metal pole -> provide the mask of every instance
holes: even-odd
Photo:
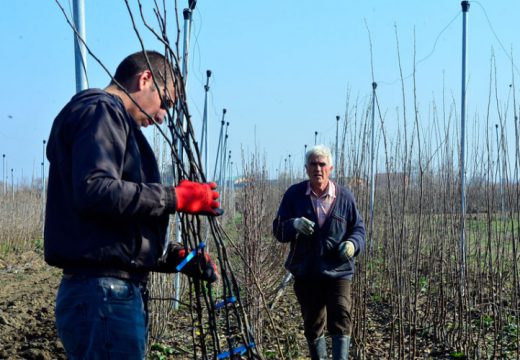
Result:
[[[219,138],[217,148],[216,160],[215,163],[213,176],[213,180],[216,181],[216,176],[218,168],[220,151],[223,135],[223,130],[225,122],[225,116],[227,111],[224,107],[223,111],[221,123]]]
[[[232,160],[230,163],[230,169],[229,173],[230,179],[230,189],[231,187],[230,194],[230,207],[232,214],[232,219],[236,218],[235,217],[235,189],[234,185],[235,177],[233,171],[233,167],[234,163]]]
[[[375,111],[375,103],[377,83],[372,81],[372,108],[371,131],[371,144],[370,175],[370,205],[369,244],[369,255],[373,254],[372,253],[373,247],[373,228],[374,208],[375,186]]]
[[[307,144],[304,145],[303,163],[304,164],[303,171],[303,177],[305,180],[306,170],[306,158],[307,148]]]
[[[189,40],[191,29],[191,14],[192,12],[190,8],[185,8],[183,11],[184,22],[183,39],[183,53],[181,71],[184,83],[185,92],[187,88],[188,62]],[[187,123],[185,120],[185,116],[182,105],[179,101],[178,104],[178,119],[182,136],[187,136],[187,129],[186,131]],[[179,138],[177,147],[178,149],[179,158],[182,162],[183,158],[183,143],[181,138]]]
[[[501,214],[503,219],[504,213],[505,215],[504,194],[504,172],[505,164],[501,164],[501,159],[500,155],[501,149],[501,142],[499,139],[499,132],[498,130],[499,126],[497,123],[495,126],[496,132],[497,154],[497,177],[500,176],[499,182],[500,184],[501,206]]]
[[[184,34],[182,68],[182,75],[184,83],[185,91],[187,86],[188,64],[188,58],[189,40],[191,29],[191,17],[192,11],[196,5],[196,1],[189,1],[189,7],[191,8],[184,9],[183,13],[184,19]],[[184,128],[187,127],[187,121],[185,121],[185,115],[182,109],[182,105],[178,102],[179,110],[179,117],[181,136],[187,136],[187,130]],[[175,214],[176,232],[176,239],[178,243],[182,243],[182,228],[179,214]],[[176,273],[174,282],[175,290],[174,298],[178,299],[180,295],[179,291],[181,284],[180,274]],[[183,150],[182,139],[179,138],[177,147],[180,161],[182,162],[183,158]],[[178,310],[179,304],[177,301],[173,301],[173,306],[174,310]]]
[[[84,0],[74,0],[73,5],[73,11],[74,25],[76,29],[77,35],[74,36],[75,60],[76,90],[77,93],[88,88],[87,79],[87,72],[86,47],[84,43],[86,41],[85,20],[85,5]]]
[[[340,117],[338,114],[336,117],[336,135],[335,154],[335,163],[338,164],[339,164],[338,145],[338,139],[339,123]],[[338,174],[338,171],[336,167],[336,174]],[[336,179],[337,177],[339,175],[336,175]]]
[[[286,183],[288,182],[287,169],[287,158],[284,158],[284,165],[283,174],[284,182]]]
[[[318,131],[315,131],[315,136],[314,145],[317,145],[317,139]]]
[[[292,169],[291,154],[288,154],[288,159],[289,169],[288,174],[289,172],[289,182],[291,183],[293,182],[292,177]]]
[[[505,203],[505,186],[507,179],[507,151],[505,147],[506,146],[505,139],[504,128],[501,124],[500,129],[500,145],[502,154],[501,169],[502,176],[501,179],[501,200],[502,212],[502,216],[505,217],[505,210],[506,212]]]
[[[42,238],[43,240],[44,233],[45,213],[46,193],[45,169],[45,150],[46,140],[43,140],[43,144],[42,161],[41,166],[42,164],[42,195],[41,193],[42,205],[41,215],[42,223]]]
[[[14,173],[13,175],[14,170],[15,169],[11,168],[11,186],[12,198],[14,202]]]
[[[226,122],[226,127],[224,139],[222,146],[221,159],[219,177],[219,181],[224,181],[223,178],[223,173],[225,169],[226,155],[227,148],[228,134],[229,122]]]
[[[191,17],[192,11],[188,8],[183,10],[184,25],[183,52],[182,70],[182,74],[185,80],[185,86],[187,85],[187,81],[188,65],[188,61],[189,43],[191,31]]]
[[[208,119],[207,121],[208,116],[207,105],[208,99],[209,83],[209,79],[211,76],[211,69],[206,71],[207,78],[206,83],[204,87],[205,93],[204,107],[203,114],[203,121],[201,135],[201,153],[204,158],[204,171],[208,171],[207,160],[208,162],[207,151],[207,125]]]
[[[222,172],[221,181],[222,182],[221,189],[222,189],[220,199],[221,199],[221,203],[224,204],[226,199],[227,177],[226,179],[227,173],[227,162],[231,155],[231,151],[229,151],[229,157],[226,157],[225,152],[223,152],[223,159],[221,171]],[[226,138],[227,140],[227,136],[226,134]]]
[[[466,257],[465,248],[465,215],[466,211],[465,198],[465,129],[466,107],[466,73],[467,61],[466,54],[467,50],[466,46],[467,42],[467,13],[470,6],[469,1],[461,1],[463,16],[462,41],[462,68],[461,101],[461,143],[460,166],[460,181],[461,203],[461,216],[460,241],[461,273],[461,295],[464,296],[465,272]]]
[[[2,189],[4,194],[6,194],[7,190],[6,181],[5,161],[6,154],[3,154],[2,157],[3,157],[2,182]]]
[[[221,200],[221,207],[224,208],[224,205],[227,199],[228,181],[229,181],[228,176],[229,176],[228,172],[229,164],[231,160],[231,151],[229,151],[229,155],[228,156],[227,161],[225,161],[223,169],[222,185]]]

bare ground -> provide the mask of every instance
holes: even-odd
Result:
[[[56,289],[60,278],[60,271],[46,266],[40,255],[34,252],[28,252],[16,256],[12,255],[0,260],[0,359],[66,359],[65,354],[62,346],[57,337],[54,325],[54,302]]]
[[[27,252],[22,254],[0,257],[0,359],[66,359],[64,350],[57,336],[54,324],[54,304],[56,291],[60,278],[60,270],[47,266],[44,262],[41,255],[35,252]],[[291,342],[292,359],[305,359],[307,353],[297,304],[289,286],[287,292],[287,296],[283,296],[272,315],[280,330],[292,329],[283,335],[282,343]],[[382,305],[370,305],[368,311],[367,321],[368,325],[365,352],[367,359],[388,359],[389,334],[385,326],[388,322],[388,310]],[[169,355],[156,353],[152,358],[182,359],[188,357],[190,346],[190,337],[179,336],[183,331],[177,328],[181,322],[178,314],[168,326],[174,335],[166,335],[163,339],[167,349],[185,349],[180,352],[176,351]],[[441,359],[449,358],[449,351],[425,338],[419,338],[417,358],[424,359],[436,358]],[[275,353],[272,358],[277,358]]]

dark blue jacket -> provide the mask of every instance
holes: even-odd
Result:
[[[175,212],[176,202],[174,191],[160,184],[160,175],[155,156],[145,137],[118,97],[97,89],[90,89],[76,94],[56,118],[53,124],[47,147],[47,157],[50,163],[44,239],[45,259],[49,264],[63,268],[65,272],[109,276],[143,280],[156,265],[163,252],[169,214]]]
[[[316,215],[309,195],[306,195],[308,180],[291,186],[284,195],[276,218],[273,223],[273,234],[281,242],[290,242],[290,251],[285,266],[296,278],[307,277],[323,277],[339,279],[351,279],[354,273],[354,258],[344,261],[340,258],[338,248],[341,242],[348,240],[352,241],[356,248],[355,257],[365,248],[365,229],[363,221],[356,207],[354,196],[346,187],[336,184],[336,198],[332,206],[326,221],[320,229]],[[310,237],[297,233],[293,225],[294,220],[300,217],[305,217],[315,223],[314,232]]]

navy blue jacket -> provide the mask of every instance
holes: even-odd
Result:
[[[154,269],[163,252],[169,214],[174,212],[176,207],[175,192],[160,184],[160,175],[154,153],[134,120],[126,111],[120,98],[97,88],[77,93],[54,120],[47,147],[47,157],[50,162],[44,238],[45,259],[49,264],[63,268],[66,273],[79,273],[145,280],[149,271]]]
[[[285,266],[296,278],[309,277],[324,277],[338,279],[351,279],[355,271],[353,258],[345,261],[340,258],[338,248],[341,242],[349,240],[355,244],[355,257],[365,248],[365,229],[363,221],[356,207],[354,196],[346,187],[336,184],[336,197],[325,223],[320,227],[309,195],[306,195],[308,180],[291,186],[284,195],[276,218],[273,223],[273,233],[279,242],[290,242],[290,251]],[[309,236],[298,234],[293,225],[294,219],[304,217],[315,222],[314,233]]]

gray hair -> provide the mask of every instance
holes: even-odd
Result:
[[[310,158],[314,156],[321,156],[327,158],[329,165],[333,165],[333,160],[331,151],[327,146],[323,145],[315,145],[306,152],[305,157],[305,164],[308,165],[309,163]]]

